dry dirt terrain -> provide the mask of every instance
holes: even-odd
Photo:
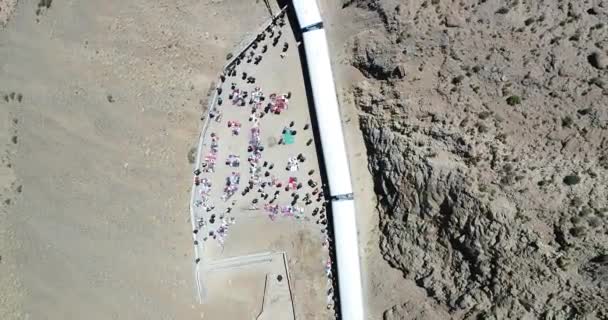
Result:
[[[224,62],[226,54],[268,17],[264,4],[253,1],[162,0],[158,1],[54,1],[20,0],[6,25],[0,28],[0,136],[2,140],[0,179],[2,188],[0,192],[0,319],[196,319],[204,317],[205,309],[195,301],[188,205],[192,170],[186,154],[196,144],[202,110],[201,103]],[[4,20],[4,12],[14,1],[2,0],[0,16]]]
[[[377,201],[379,237],[374,229],[362,228],[362,239],[369,238],[365,265],[369,319],[608,319],[608,26],[608,1],[531,1],[349,0],[328,2],[329,23],[327,27],[333,42],[343,109],[353,142],[349,147],[355,160],[363,137]],[[375,220],[362,204],[358,218]],[[354,172],[363,179],[371,179],[367,172]],[[399,272],[399,277],[387,270],[386,263]]]
[[[558,0],[320,0],[334,65],[355,188],[362,252],[367,319],[607,319],[608,313],[608,4],[606,0],[562,1]],[[247,0],[20,1],[8,21],[15,0],[0,0],[0,55],[0,138],[3,142],[0,201],[0,319],[157,319],[214,318],[195,304],[187,210],[191,172],[186,156],[198,136],[200,102],[229,50],[266,17],[262,4]]]

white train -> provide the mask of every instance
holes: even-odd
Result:
[[[330,60],[327,42],[322,20],[316,0],[293,0],[293,4],[302,33],[316,114],[316,119],[320,134],[324,163],[326,169],[331,199],[336,252],[341,316],[345,320],[363,320],[364,316],[358,240],[354,200],[349,167],[334,81]]]

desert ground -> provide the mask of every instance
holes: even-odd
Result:
[[[55,1],[47,8],[36,1],[19,1],[12,15],[0,32],[0,82],[2,122],[2,208],[0,212],[1,282],[0,319],[170,319],[203,318],[206,310],[196,302],[192,266],[192,244],[188,210],[192,170],[187,155],[196,144],[203,109],[201,103],[230,51],[268,17],[265,5],[252,1],[103,1]]]
[[[608,180],[608,5],[607,1],[437,0],[319,0],[329,41],[355,188],[367,319],[607,319],[608,274]],[[204,104],[228,53],[268,17],[262,1],[121,1],[25,1],[0,1],[0,100],[2,149],[0,231],[0,319],[150,319],[217,318],[217,313],[197,304],[192,271],[192,237],[188,209],[192,171],[187,155],[196,146]],[[252,277],[223,273],[209,282],[210,287]],[[268,271],[256,264],[247,271],[259,279]],[[228,294],[217,297],[218,305],[233,298]],[[266,286],[265,279],[251,284],[250,289]]]

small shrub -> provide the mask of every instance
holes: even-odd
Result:
[[[460,75],[456,77],[455,76],[452,80],[452,84],[454,85],[457,85],[461,83],[464,78],[464,76]]]
[[[595,25],[590,28],[592,30],[596,29],[600,29],[604,27],[604,24],[603,23],[599,23]]]
[[[592,112],[592,108],[588,107],[590,108],[585,108],[577,110],[577,113],[581,115],[587,115]]]
[[[52,1],[53,0],[40,0],[38,4],[38,7],[46,7],[47,9],[51,7]]]
[[[576,33],[570,37],[569,40],[570,41],[579,41],[580,39],[580,34],[578,33]]]
[[[192,147],[189,151],[187,155],[188,160],[190,164],[194,164],[194,163],[196,159],[196,148],[194,147]]]
[[[487,111],[483,111],[479,113],[478,117],[482,120],[484,120],[488,118],[491,114],[491,112]]]
[[[507,104],[511,106],[515,106],[516,105],[521,104],[521,97],[520,97],[516,95],[512,95],[506,99]]]
[[[587,82],[591,85],[595,85],[600,88],[605,88],[606,86],[605,82],[600,78],[599,77],[595,77],[593,78],[592,78]]]
[[[507,137],[508,136],[504,133],[501,133],[496,136],[496,139],[502,142],[502,143],[506,143]]]
[[[489,127],[484,124],[480,122],[479,121],[476,125],[477,129],[479,133],[485,133],[489,131]]]
[[[500,180],[500,184],[504,186],[509,186],[513,184],[515,179],[513,175],[505,175],[507,176],[503,176]]]
[[[116,102],[115,101],[112,95],[107,95],[107,101],[110,103]]]
[[[580,216],[583,217],[589,216],[593,214],[593,210],[590,207],[586,206],[581,209]]]
[[[597,228],[601,226],[602,223],[599,217],[594,216],[590,218],[589,218],[588,222],[589,226],[593,228]]]
[[[574,122],[572,118],[573,117],[567,116],[563,118],[562,119],[562,126],[567,128],[571,128]]]
[[[561,256],[563,257],[558,258],[557,263],[558,266],[562,269],[566,269],[570,263],[569,259],[566,259],[568,258]]]
[[[11,92],[9,96],[10,98],[10,100],[14,100],[15,98],[16,93],[15,92]]]
[[[575,225],[577,225],[581,223],[582,219],[579,217],[575,217],[577,216],[571,218],[571,223]]]
[[[606,254],[601,254],[591,259],[590,262],[594,263],[603,264],[605,265],[608,264],[608,255]]]
[[[507,14],[509,12],[509,8],[505,7],[503,7],[499,8],[496,12],[498,14]]]
[[[578,226],[570,229],[570,234],[575,237],[577,237],[577,238],[585,235],[586,233],[586,228],[582,226]]]
[[[608,170],[608,156],[601,156],[599,159],[599,165],[603,168],[607,170]]]
[[[563,183],[569,186],[575,185],[579,183],[581,180],[581,178],[579,176],[575,175],[569,175],[565,177],[564,176]]]
[[[575,197],[571,199],[570,204],[573,207],[579,208],[580,207],[583,205],[583,202],[581,198],[576,196]]]
[[[23,96],[20,92],[18,95],[17,93],[17,100],[18,102],[22,102]]]
[[[16,136],[12,136],[11,140],[13,144],[17,144],[18,140],[18,137]]]

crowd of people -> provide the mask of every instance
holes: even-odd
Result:
[[[290,218],[315,222],[319,227],[325,252],[330,257],[332,241],[328,233],[327,203],[323,185],[316,170],[316,163],[307,160],[306,151],[314,152],[311,125],[305,121],[287,120],[284,126],[264,128],[265,135],[276,137],[278,146],[265,146],[262,136],[265,117],[277,117],[272,120],[280,122],[290,109],[291,92],[265,92],[251,70],[253,66],[258,66],[267,55],[280,50],[281,58],[285,58],[290,46],[286,41],[281,45],[283,34],[280,29],[285,25],[285,16],[281,16],[252,43],[249,48],[239,55],[220,77],[216,94],[217,98],[209,113],[210,140],[202,151],[205,156],[201,159],[200,170],[195,171],[196,198],[195,203],[198,229],[193,232],[203,231],[201,239],[205,241],[214,240],[223,246],[230,229],[237,222],[233,210],[242,210],[244,203],[252,214],[264,214],[272,221],[281,218]],[[327,301],[329,309],[334,309],[332,259],[323,260],[328,281]],[[221,137],[224,145],[229,145],[224,139],[242,139],[242,150],[223,150],[220,146],[220,136],[227,126],[230,133]],[[283,159],[267,155],[269,147],[284,148]],[[230,173],[221,180],[214,178],[214,183],[222,183],[218,186],[212,185],[211,178],[217,175],[219,170]],[[218,170],[217,159],[221,154],[227,169]],[[295,137],[299,132],[304,137],[301,143],[296,143]],[[213,193],[214,187],[222,190],[220,198]],[[245,119],[242,124],[234,114]],[[248,133],[246,138],[241,134],[241,130]],[[223,114],[231,119],[224,122]],[[246,157],[247,162],[240,161]],[[245,65],[250,67],[241,69]]]

